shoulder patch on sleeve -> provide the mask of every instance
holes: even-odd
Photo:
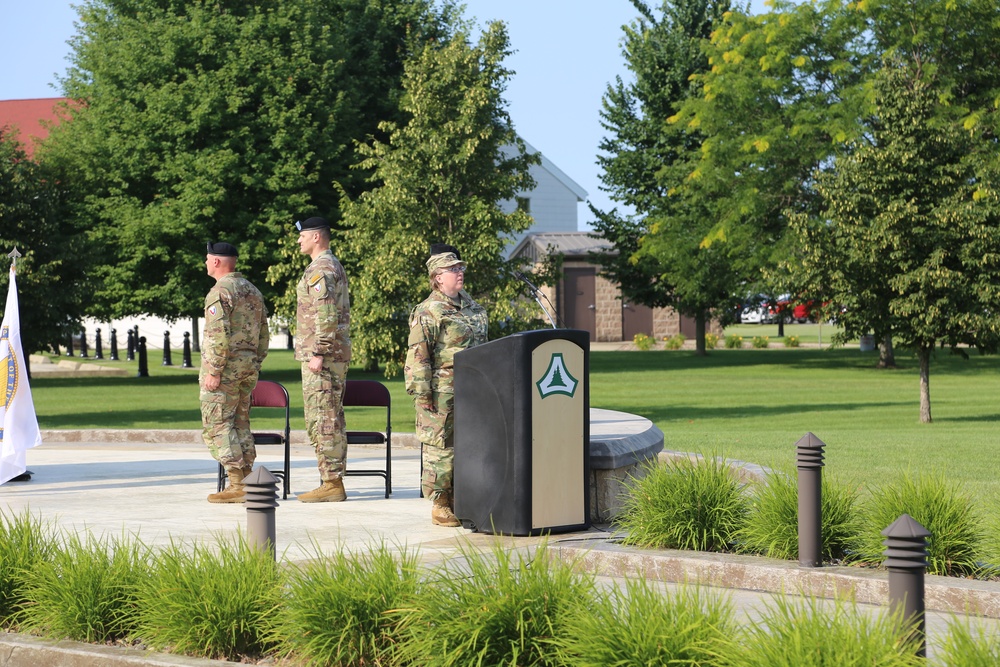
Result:
[[[221,300],[221,298],[217,298],[213,301],[206,304],[205,311],[205,317],[207,322],[215,321],[224,315]]]
[[[312,276],[308,279],[308,285],[310,292],[320,299],[326,298],[327,294],[327,282],[323,273],[317,273],[316,275]]]

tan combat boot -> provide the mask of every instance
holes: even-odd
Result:
[[[245,472],[241,469],[227,470],[229,480],[229,484],[222,492],[211,494],[207,498],[210,503],[241,503],[245,502],[246,494],[243,482]]]
[[[432,513],[431,511],[432,524],[448,527],[458,527],[462,525],[456,517],[452,508],[451,494],[441,493],[437,498],[433,500]]]
[[[337,479],[330,481],[323,481],[319,487],[308,492],[300,494],[297,497],[300,502],[340,502],[346,500],[346,493],[342,479]]]

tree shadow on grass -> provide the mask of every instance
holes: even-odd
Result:
[[[628,411],[644,417],[655,423],[725,419],[734,419],[750,417],[772,417],[788,418],[800,414],[816,412],[841,412],[896,407],[910,404],[906,401],[890,402],[829,403],[770,405],[712,406],[656,405],[634,406]]]
[[[163,429],[200,428],[201,424],[200,408],[196,402],[190,409],[130,409],[125,405],[114,411],[97,413],[86,411],[48,415],[41,413],[37,415],[40,428],[45,429],[81,428],[88,429],[98,428],[119,429],[154,428]],[[135,424],[151,424],[158,425],[154,427],[140,427]]]

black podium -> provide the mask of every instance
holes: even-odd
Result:
[[[454,512],[465,528],[482,532],[520,536],[589,528],[589,335],[587,331],[555,329],[522,332],[457,353],[454,360],[455,418],[454,487]]]

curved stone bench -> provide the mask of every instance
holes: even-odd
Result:
[[[607,523],[614,519],[621,511],[624,500],[627,495],[630,479],[644,476],[647,464],[656,459],[664,444],[664,433],[648,419],[634,414],[591,407],[590,414],[589,464],[590,515],[592,523]]]

